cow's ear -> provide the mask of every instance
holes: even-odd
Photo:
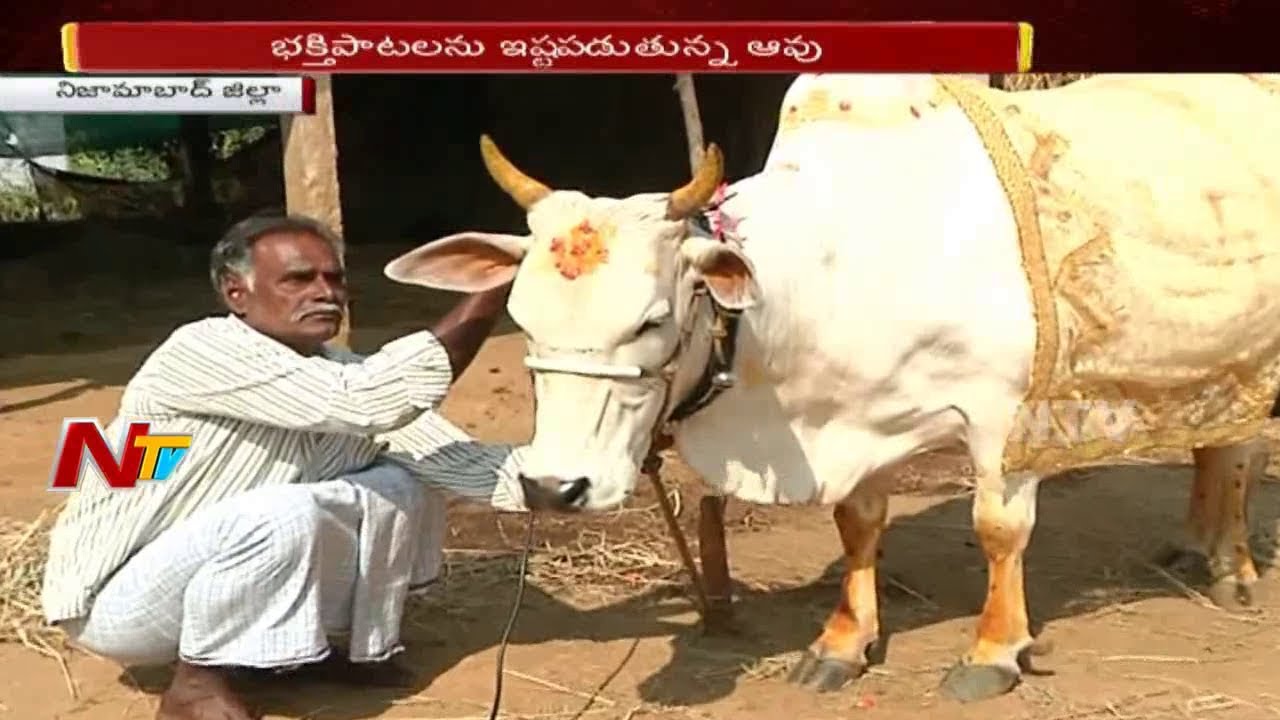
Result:
[[[396,258],[385,266],[383,274],[396,282],[419,285],[435,289],[474,293],[496,288],[511,282],[531,242],[529,237],[504,234],[468,231],[429,242]]]
[[[712,296],[721,306],[731,310],[744,310],[757,304],[761,298],[761,291],[756,281],[754,268],[750,261],[735,245],[706,238],[696,236],[688,239],[681,245],[681,253],[706,285]]]

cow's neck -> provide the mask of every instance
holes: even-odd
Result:
[[[708,297],[701,297],[693,306],[694,317],[688,345],[682,353],[671,381],[669,409],[666,419],[668,423],[677,423],[690,417],[708,406],[733,383],[735,355],[741,318],[737,313],[730,313],[720,308]]]

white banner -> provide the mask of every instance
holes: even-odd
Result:
[[[186,76],[0,75],[0,112],[18,113],[109,114],[263,114],[310,113],[314,111],[314,82],[311,78],[292,76]]]

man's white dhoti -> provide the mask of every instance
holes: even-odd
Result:
[[[332,637],[344,635],[352,662],[381,661],[400,651],[400,624],[407,594],[439,576],[446,523],[444,493],[422,484],[397,464],[382,463],[336,480],[260,487],[202,509],[169,528],[135,554],[110,578],[94,601],[88,617],[62,623],[71,638],[85,648],[129,665],[161,664],[181,659],[195,664],[271,668],[314,662],[328,655]]]
[[[369,357],[327,349],[323,357],[302,356],[233,316],[202,319],[177,329],[148,358],[127,385],[107,436],[123,437],[127,422],[147,422],[155,434],[190,435],[191,447],[168,479],[142,482],[126,491],[111,488],[91,464],[53,527],[41,598],[44,615],[89,649],[129,665],[183,660],[193,664],[277,667],[310,663],[329,653],[328,636],[342,634],[352,661],[378,661],[398,652],[403,604],[411,586],[434,579],[440,567],[448,495],[478,501],[504,511],[523,511],[518,447],[478,442],[436,412],[453,381],[452,363],[441,341],[426,330],[391,341]]]

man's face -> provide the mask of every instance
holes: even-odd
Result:
[[[236,276],[228,279],[223,286],[224,296],[230,308],[244,319],[247,324],[304,354],[312,354],[337,334],[347,298],[344,272],[333,248],[323,239],[306,232],[280,232],[261,236],[252,247],[252,280]]]

